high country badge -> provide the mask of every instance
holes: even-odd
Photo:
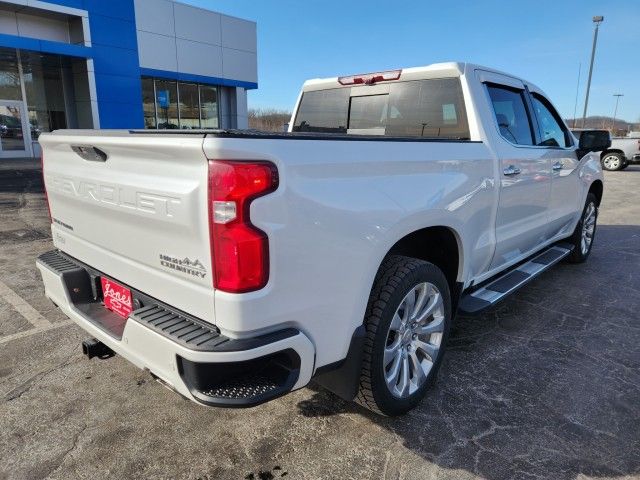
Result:
[[[190,275],[200,278],[204,278],[207,272],[205,267],[198,259],[194,260],[191,260],[187,257],[181,259],[176,257],[160,254],[160,264],[164,267]]]

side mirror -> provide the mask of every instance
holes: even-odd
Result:
[[[586,130],[581,132],[579,143],[579,151],[584,155],[590,152],[599,152],[608,149],[611,145],[611,137],[609,131],[605,130]]]

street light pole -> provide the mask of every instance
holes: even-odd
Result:
[[[594,16],[592,19],[595,25],[593,41],[591,57],[587,86],[586,91],[585,101],[582,122],[582,128],[586,127],[585,126],[587,112],[591,81],[596,48],[599,26],[603,22],[604,18],[603,16]]]
[[[616,97],[616,100],[614,112],[612,126],[612,133],[615,129],[615,124],[618,106],[618,104],[620,97],[625,96],[622,94],[615,94],[612,96]]]

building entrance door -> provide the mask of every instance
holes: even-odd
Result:
[[[0,158],[17,157],[24,157],[32,155],[31,146],[31,134],[25,110],[24,103],[20,101],[0,100]]]

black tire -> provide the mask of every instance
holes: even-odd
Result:
[[[620,169],[621,170],[625,170],[630,164],[627,162],[626,161]]]
[[[574,247],[572,252],[566,259],[571,263],[582,263],[586,261],[590,254],[593,247],[593,242],[595,238],[595,234],[597,229],[598,205],[596,196],[590,192],[587,196],[583,210],[580,219],[572,236],[568,240]],[[586,213],[591,205],[595,210],[595,220],[593,226],[592,238],[587,250],[585,252],[582,247],[582,234]]]
[[[360,381],[356,402],[368,409],[379,414],[390,416],[400,415],[412,409],[423,399],[429,386],[433,384],[442,360],[451,324],[451,301],[449,288],[446,278],[439,268],[428,262],[404,256],[393,255],[386,258],[378,271],[370,297],[365,316],[366,335]],[[400,398],[392,393],[387,385],[384,373],[384,353],[387,343],[387,338],[393,317],[406,295],[423,282],[430,283],[438,289],[443,303],[444,318],[439,349],[422,386],[405,398]]]
[[[602,168],[608,171],[618,171],[624,168],[625,160],[624,156],[622,154],[614,152],[610,152],[603,155],[601,160]]]

